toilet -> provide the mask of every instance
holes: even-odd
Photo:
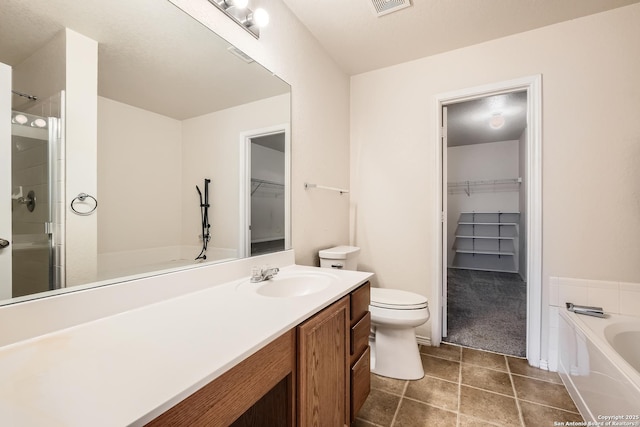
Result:
[[[415,293],[394,289],[371,288],[371,298],[369,309],[371,313],[372,333],[370,337],[370,344],[372,351],[371,371],[377,375],[404,380],[415,380],[420,379],[424,376],[424,372],[415,335],[415,328],[425,323],[429,318],[430,314],[426,297]]]
[[[425,323],[430,318],[427,297],[415,293],[394,289],[372,288],[369,309],[371,313],[371,333],[370,337],[371,357],[371,372],[386,377],[404,380],[416,380],[422,378],[424,374],[415,333],[415,328]],[[321,267],[351,270],[357,270],[357,255],[361,249],[351,246],[338,246],[319,251]]]

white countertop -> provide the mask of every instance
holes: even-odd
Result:
[[[76,326],[0,348],[0,424],[4,426],[110,426],[143,425],[217,377],[285,332],[367,281],[373,274],[364,272],[329,270],[339,278],[327,289],[307,296],[288,298],[270,298],[239,291],[237,280]],[[281,269],[281,274],[309,271],[328,271],[320,268],[293,265]]]

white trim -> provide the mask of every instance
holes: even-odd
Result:
[[[432,340],[428,337],[421,336],[417,335],[416,338],[417,343],[421,345],[430,346],[432,346]]]
[[[437,129],[435,151],[436,187],[441,189],[436,193],[434,231],[434,246],[438,259],[438,269],[434,272],[433,307],[437,311],[432,318],[432,333],[431,342],[435,345],[439,345],[442,338],[442,324],[443,308],[442,283],[444,274],[442,260],[443,254],[442,244],[443,234],[441,216],[443,197],[443,150],[440,132],[442,106],[454,102],[459,102],[519,90],[527,90],[527,123],[527,186],[528,190],[527,205],[527,332],[527,358],[530,365],[537,367],[541,365],[541,328],[542,306],[542,158],[542,134],[541,130],[542,112],[541,108],[542,90],[542,75],[535,75],[517,79],[444,93],[435,96]]]
[[[251,246],[250,235],[247,231],[251,216],[250,207],[251,206],[250,199],[251,195],[250,190],[251,171],[250,167],[251,151],[251,139],[258,137],[279,133],[284,133],[285,137],[285,234],[285,249],[291,248],[291,198],[290,193],[291,185],[291,159],[290,124],[281,124],[258,129],[251,130],[240,133],[239,138],[239,209],[240,215],[238,241],[238,257],[242,258],[251,256],[250,251]]]

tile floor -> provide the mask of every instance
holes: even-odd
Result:
[[[371,392],[356,420],[355,427],[419,427],[424,426],[453,427],[516,426],[527,427],[552,427],[555,421],[584,421],[557,374],[532,367],[523,359],[477,350],[444,344],[440,347],[421,346],[420,350],[426,377],[417,381],[402,381],[372,375]]]

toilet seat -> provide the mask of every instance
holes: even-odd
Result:
[[[386,309],[399,310],[418,310],[426,308],[428,304],[427,298],[418,294],[406,291],[395,289],[371,288],[370,297],[370,306]]]

